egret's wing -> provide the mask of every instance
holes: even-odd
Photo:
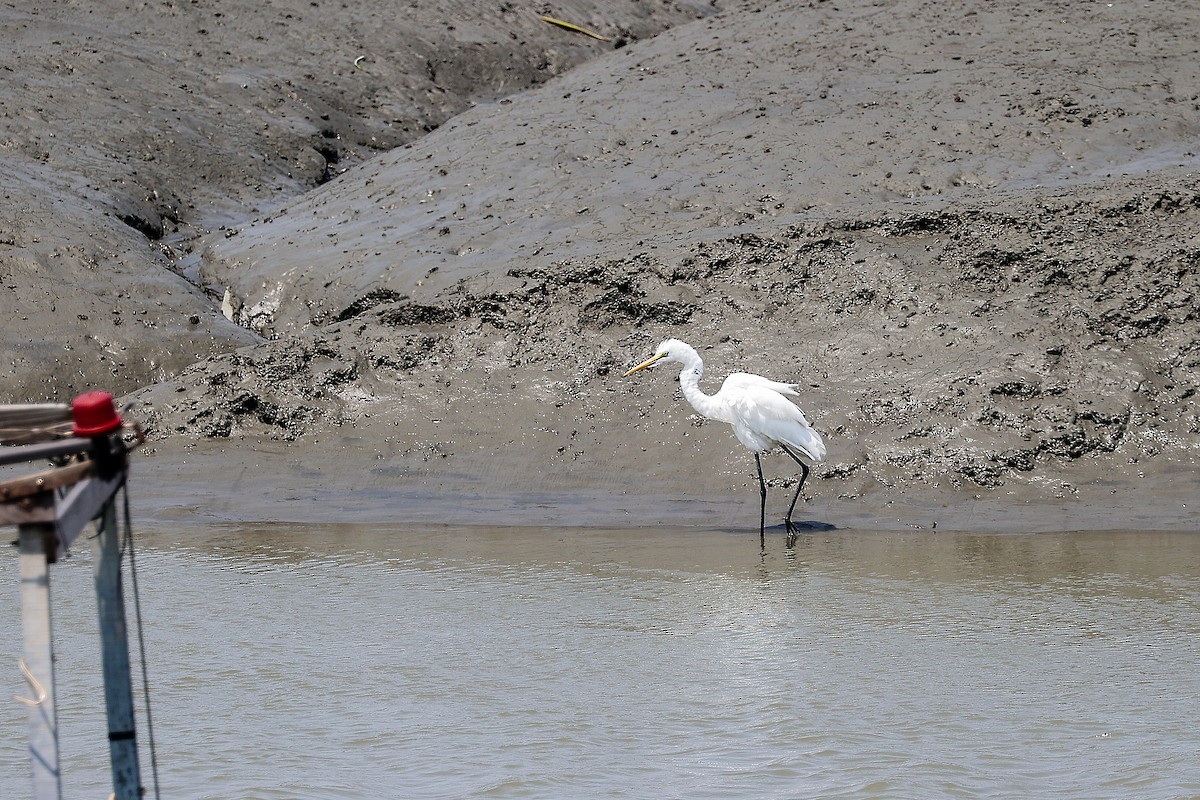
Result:
[[[797,384],[777,382],[755,374],[740,372],[730,373],[722,385],[722,390],[728,388],[735,389],[758,388],[767,389],[784,395],[799,396],[799,392],[795,391]]]
[[[817,464],[825,459],[826,449],[821,436],[812,428],[801,409],[771,386],[752,382],[738,387],[736,392],[731,394],[731,408],[735,433],[746,446],[756,450],[764,450],[779,442],[798,448]],[[759,378],[767,384],[775,383]]]

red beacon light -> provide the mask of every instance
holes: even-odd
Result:
[[[73,434],[77,437],[93,437],[107,435],[119,429],[123,423],[116,409],[112,395],[103,391],[93,391],[78,396],[72,401],[73,425]]]

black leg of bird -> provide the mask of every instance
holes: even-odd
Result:
[[[760,484],[760,545],[765,549],[765,509],[767,490],[761,466],[760,455],[756,452],[754,455],[758,477]]]
[[[794,453],[785,445],[781,445],[783,449],[801,468],[801,477],[785,518],[785,529],[789,532],[793,532],[794,528],[791,517],[800,494],[810,471],[809,467]]]

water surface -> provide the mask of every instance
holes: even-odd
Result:
[[[222,525],[138,531],[138,558],[162,793],[167,798],[678,798],[1189,797],[1200,795],[1200,537],[1184,534],[1116,533],[1006,535],[832,531],[803,535],[790,551],[776,535],[760,553],[756,531],[432,528],[329,525]],[[103,797],[109,790],[91,567],[85,554],[52,568],[61,734],[66,797]],[[24,707],[8,702],[0,748],[0,796],[29,796]],[[5,689],[25,693],[15,665],[20,643],[15,554],[8,559],[9,610],[0,626],[9,664]]]

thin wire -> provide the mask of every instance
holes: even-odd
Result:
[[[128,550],[131,576],[131,587],[133,591],[134,607],[138,636],[142,676],[142,683],[147,726],[148,741],[155,798],[161,800],[154,731],[151,710],[148,672],[143,622],[138,584],[136,562],[127,483],[122,488],[124,505],[125,531],[124,543]]]
[[[21,703],[33,707],[41,706],[49,696],[46,690],[27,666],[23,656],[18,659],[20,669],[36,695],[36,699],[30,699],[14,694],[13,699]]]

